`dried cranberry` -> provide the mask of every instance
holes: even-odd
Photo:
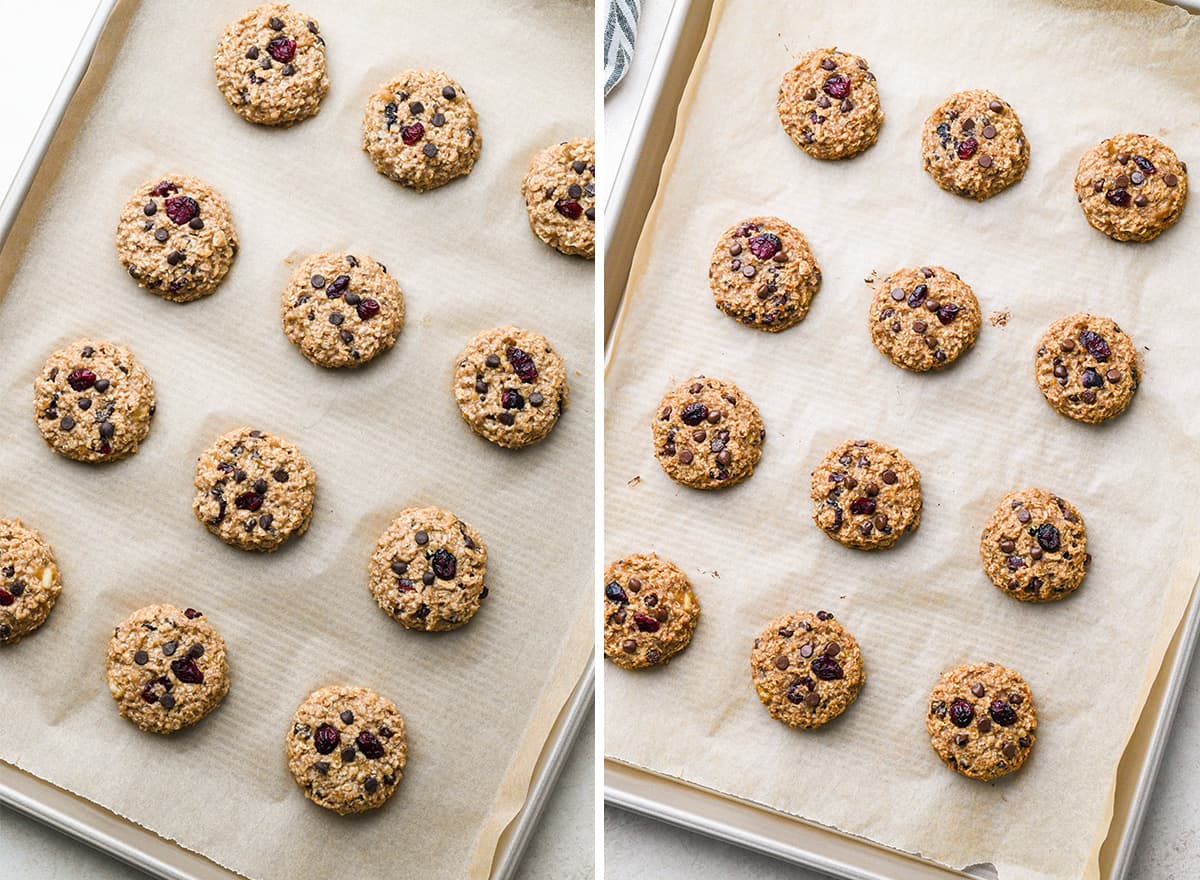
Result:
[[[640,631],[653,633],[659,630],[660,624],[656,618],[640,613],[635,613],[633,617],[635,624]]]
[[[1058,529],[1052,524],[1046,523],[1038,527],[1036,534],[1036,539],[1039,545],[1047,552],[1056,552],[1060,549],[1061,543],[1060,534]]]
[[[842,679],[844,675],[843,670],[839,663],[832,657],[826,655],[822,655],[812,660],[811,667],[813,673],[818,678],[826,681]]]
[[[193,198],[186,196],[173,196],[165,200],[164,204],[167,215],[177,226],[187,223],[198,216],[200,212],[199,204]]]
[[[291,62],[294,58],[297,44],[295,40],[287,37],[279,37],[270,41],[267,46],[267,51],[273,59],[281,63]]]
[[[313,737],[314,747],[319,754],[326,755],[332,753],[338,746],[340,742],[340,732],[330,724],[324,722],[316,730]]]
[[[400,130],[401,138],[406,145],[413,145],[420,141],[423,137],[425,132],[424,125],[420,122],[415,122],[408,125],[402,126]]]
[[[507,359],[520,379],[527,383],[535,381],[539,375],[536,367],[531,357],[523,350],[514,346],[509,346],[506,350]]]
[[[697,401],[688,404],[683,408],[680,414],[680,419],[687,425],[692,426],[696,426],[700,424],[708,417],[709,413],[708,407],[702,403]]]
[[[1131,198],[1130,194],[1126,189],[1117,187],[1106,192],[1106,199],[1115,206],[1122,207],[1127,207],[1131,202]]]
[[[791,703],[796,704],[803,703],[809,690],[799,681],[795,681],[786,689],[786,697]]]
[[[758,258],[764,260],[770,259],[782,250],[782,243],[778,236],[773,233],[765,232],[750,239],[748,243],[751,252]]]
[[[571,199],[558,199],[555,204],[555,209],[561,214],[571,219],[577,219],[583,214],[583,209],[578,201]]]
[[[1008,703],[1003,700],[997,699],[990,704],[989,713],[994,722],[1002,726],[1010,726],[1018,721],[1016,712]]]
[[[1111,355],[1111,350],[1109,346],[1102,336],[1089,329],[1084,329],[1080,335],[1079,340],[1093,357],[1102,362],[1107,360]]]
[[[971,723],[974,717],[974,709],[972,704],[965,700],[956,700],[949,706],[949,718],[954,725],[960,728],[965,728]]]
[[[173,182],[167,180],[163,180],[152,189],[149,194],[160,197],[164,197],[174,192],[178,192],[178,186]]]
[[[864,496],[860,496],[852,501],[849,506],[850,512],[854,514],[863,514],[867,515],[874,514],[876,510],[876,503],[875,499]]]
[[[628,597],[624,590],[616,581],[607,584],[605,588],[605,595],[608,600],[623,605],[628,604]]]
[[[442,580],[451,580],[455,577],[457,568],[457,561],[455,556],[443,548],[439,548],[431,557],[431,566],[436,577]]]
[[[927,299],[928,289],[926,284],[919,284],[907,298],[907,302],[910,307],[914,308],[918,307]]]
[[[201,612],[193,608],[187,608],[184,613],[186,618],[190,619],[194,619],[203,616]]]
[[[507,389],[501,394],[501,404],[504,409],[523,409],[525,405],[525,399],[517,390]]]
[[[15,601],[15,596],[10,592],[4,588],[0,588],[0,606],[11,606]]]
[[[1156,168],[1148,158],[1139,155],[1135,155],[1132,157],[1134,162],[1145,174],[1152,175],[1156,173]]]
[[[177,679],[181,682],[191,684],[199,684],[203,683],[204,679],[203,673],[193,659],[189,655],[171,662],[171,668]]]
[[[378,314],[380,310],[380,306],[378,302],[370,297],[360,300],[356,307],[357,314],[361,320],[366,321]]]
[[[252,512],[259,510],[262,506],[264,500],[262,495],[253,491],[248,491],[238,495],[235,499],[235,506],[239,509],[248,510]]]
[[[977,150],[978,146],[978,141],[973,137],[968,137],[958,145],[957,151],[957,155],[960,160],[966,160],[971,158]]]
[[[71,372],[67,378],[68,384],[76,391],[82,392],[94,386],[97,380],[96,374],[92,371],[85,368],[79,368]]]
[[[937,311],[937,316],[940,323],[944,325],[950,324],[957,316],[960,310],[958,305],[946,303],[940,306]]]
[[[1081,382],[1084,388],[1088,388],[1097,387],[1095,388],[1103,387],[1104,383],[1104,379],[1103,375],[1093,368],[1088,367],[1083,370],[1081,376]]]
[[[840,74],[832,74],[825,82],[822,89],[825,93],[831,97],[839,100],[846,97],[849,94],[851,83],[848,77]]]
[[[366,758],[373,759],[378,759],[384,757],[384,748],[382,744],[375,735],[368,731],[364,730],[358,734],[355,741],[360,751]]]
[[[158,702],[159,698],[155,688],[160,686],[165,691],[172,689],[173,685],[166,677],[161,676],[146,683],[142,690],[140,695],[142,700],[151,704]]]

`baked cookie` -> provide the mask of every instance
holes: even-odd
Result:
[[[1128,407],[1141,380],[1142,372],[1139,353],[1128,335],[1111,319],[1077,312],[1051,323],[1043,335],[1036,353],[1035,366],[1037,383],[1050,405],[1061,414],[1080,421],[1096,424],[1118,415]]]
[[[760,459],[766,429],[757,408],[747,395],[731,382],[698,376],[686,381],[663,397],[651,426],[655,453],[660,465],[669,477],[679,483],[696,489],[714,489],[733,485],[749,477]]]
[[[150,376],[128,348],[111,342],[82,338],[51,354],[34,385],[34,410],[35,420],[47,444],[58,453],[77,461],[96,462],[113,461],[134,454],[148,434],[156,406],[155,392]]]
[[[1022,179],[1028,166],[1030,149],[1017,114],[1009,104],[988,90],[967,90],[950,95],[926,120],[922,133],[922,156],[924,168],[941,188],[949,192],[982,201],[993,196]]]
[[[809,307],[821,284],[821,271],[804,236],[796,228],[776,217],[762,216],[747,219],[725,231],[713,252],[709,269],[709,281],[718,309],[740,322],[760,330],[775,332],[794,326],[806,317]]]
[[[903,533],[915,531],[919,526],[922,508],[920,473],[896,448],[871,440],[848,440],[829,451],[811,475],[811,493],[814,521],[827,535],[845,546],[865,550],[885,549],[894,545]]]
[[[864,58],[832,48],[811,50],[802,56],[796,66],[784,75],[778,96],[777,111],[784,130],[800,149],[817,159],[840,159],[852,157],[875,144],[884,119],[874,76]]]
[[[109,689],[122,715],[144,731],[167,734],[200,721],[219,705],[229,690],[229,671],[224,640],[199,611],[191,608],[183,610],[168,604],[157,604],[138,609],[114,630],[107,653],[107,676]]]
[[[18,519],[0,518],[0,645],[15,643],[41,626],[49,616],[61,591],[61,578],[52,549],[39,533],[27,527]]]
[[[380,86],[369,99],[363,121],[363,147],[381,173],[417,191],[431,190],[470,172],[480,153],[482,143],[476,112],[461,85],[441,71],[407,70]]]
[[[1147,135],[1127,133],[1117,135],[1086,151],[1079,161],[1074,182],[1076,195],[1086,218],[1092,226],[1115,240],[1144,242],[1152,240],[1176,222],[1184,210],[1188,188],[1186,167],[1171,148],[1156,138]]]
[[[196,467],[193,509],[195,516],[211,532],[225,542],[246,550],[273,551],[291,536],[304,534],[309,525],[314,505],[316,473],[298,449],[285,439],[269,433],[244,427],[222,435],[199,457]]]
[[[475,433],[503,447],[518,448],[541,441],[553,429],[568,404],[568,388],[564,362],[542,334],[510,326],[480,332],[472,339],[458,358],[455,375],[455,397],[464,419]]]
[[[287,740],[288,768],[308,798],[318,805],[342,815],[362,812],[382,806],[398,787],[407,758],[406,724],[394,703],[368,688],[332,686],[316,690],[297,708]]]
[[[315,115],[329,86],[326,64],[325,43],[315,19],[293,10],[285,3],[271,3],[258,6],[227,26],[218,45],[213,61],[218,87],[231,107],[247,121],[266,125],[288,125]]]
[[[387,528],[377,542],[369,564],[369,588],[380,607],[407,628],[434,631],[453,630],[467,623],[479,609],[481,601],[487,594],[485,583],[487,552],[485,543],[473,527],[441,508],[406,508]]]
[[[997,587],[1021,601],[1044,602],[1064,598],[1078,588],[1086,573],[1090,561],[1085,524],[1077,509],[1069,502],[1041,488],[1028,488],[1005,496],[986,524],[981,537],[980,552],[985,573]]]
[[[604,573],[604,654],[611,662],[628,670],[666,664],[689,644],[700,614],[700,607],[687,576],[674,563],[651,553],[631,555],[608,564]]]
[[[596,176],[594,139],[578,138],[545,148],[534,156],[522,187],[531,229],[539,239],[562,253],[593,259],[595,251],[595,182]]]
[[[229,270],[238,249],[238,239],[228,205],[218,192],[199,179],[184,175],[172,175],[166,178],[144,182],[125,205],[117,227],[116,242],[119,259],[138,284],[166,299],[178,302],[191,301],[213,293]]]
[[[1037,716],[1030,688],[1017,672],[991,662],[957,666],[944,673],[932,691],[926,722],[933,749],[946,765],[968,777],[988,781],[1019,769],[1028,758],[1036,738]]]
[[[940,266],[899,269],[878,282],[869,312],[871,336],[876,348],[896,365],[917,372],[941,369],[948,366],[974,345],[980,329],[982,317],[978,302],[971,288],[955,273]]]
[[[864,664],[857,641],[828,611],[796,612],[774,619],[755,640],[751,655],[751,671],[756,692],[772,717],[793,727],[816,728],[841,715],[855,700],[865,680]]]
[[[405,322],[405,300],[400,286],[383,265],[370,258],[338,253],[323,253],[308,257],[296,267],[281,299],[281,315],[285,334],[313,364],[330,368],[360,366],[393,346]]]

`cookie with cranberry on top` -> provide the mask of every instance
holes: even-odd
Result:
[[[977,89],[954,93],[944,100],[925,121],[922,131],[922,159],[925,170],[943,190],[980,201],[994,196],[1023,178],[1030,158],[1030,146],[1024,134],[1019,117],[1011,105],[992,92]]]
[[[61,591],[61,578],[52,549],[38,532],[24,525],[21,520],[0,518],[0,645],[17,643],[22,638],[40,627],[48,618]]]
[[[909,370],[921,372],[946,368],[973,346],[978,337],[982,318],[979,304],[971,288],[955,273],[940,266],[924,266],[898,270],[878,281],[869,311],[871,337],[877,349],[896,365]]]
[[[603,580],[604,654],[613,663],[628,670],[666,664],[689,644],[698,621],[700,605],[684,572],[671,561],[652,553],[632,555],[613,561],[606,567]]]
[[[894,545],[902,535],[918,529],[922,510],[921,478],[918,470],[898,449],[872,440],[848,440],[829,451],[811,475],[811,495],[814,521],[827,535],[845,546],[865,550],[885,549]]]
[[[651,424],[655,455],[665,473],[674,481],[695,489],[717,489],[737,484],[752,474],[761,457],[765,433],[764,423],[754,402],[735,383],[697,375],[664,395]]]
[[[592,138],[577,138],[547,147],[534,156],[522,187],[531,229],[539,239],[562,253],[593,259],[595,251],[596,206],[596,183],[595,144]]]
[[[1085,524],[1078,510],[1068,501],[1043,489],[1034,487],[1011,493],[1003,498],[983,529],[980,550],[984,571],[996,586],[1020,601],[1043,602],[1061,599],[1075,591],[1083,580],[1090,562]]]
[[[1144,242],[1152,240],[1174,224],[1182,214],[1186,203],[1188,184],[1186,167],[1171,148],[1157,138],[1142,134],[1124,133],[1107,139],[1084,153],[1078,164],[1074,184],[1078,201],[1089,224],[1115,240]]]
[[[1112,319],[1083,313],[1063,317],[1052,323],[1043,334],[1035,355],[1035,371],[1037,383],[1048,403],[1060,414],[1086,423],[1097,424],[1121,414],[1130,404],[1143,376],[1141,357],[1131,339]]]
[[[872,146],[877,140],[884,118],[875,77],[862,57],[830,47],[813,50],[802,55],[795,67],[783,76],[777,101],[777,110],[781,124],[794,143],[807,154],[819,159],[842,159],[852,157]]]
[[[747,219],[727,229],[714,249],[709,268],[709,281],[718,309],[738,321],[759,330],[777,332],[792,327],[804,319],[821,283],[821,271],[803,233],[777,217],[760,216]]]
[[[1036,740],[1037,714],[1030,688],[1018,672],[993,663],[958,665],[943,674],[931,692],[926,721],[926,725],[934,751],[947,766],[967,777],[989,781],[1020,769],[1028,759]]]

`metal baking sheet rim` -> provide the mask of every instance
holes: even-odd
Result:
[[[96,804],[0,760],[0,803],[150,874],[170,880],[225,880],[241,876]],[[588,664],[550,732],[533,773],[524,806],[500,836],[490,876],[494,880],[505,880],[512,877],[592,703],[595,685],[594,657]],[[0,206],[0,249],[4,244],[51,141],[88,66],[117,0],[99,0],[98,5],[49,107]]]
[[[904,870],[907,877],[968,876],[875,844],[704,789],[642,771],[605,758],[604,802],[696,832],[849,880],[898,880],[895,873],[880,873],[872,864],[881,856],[888,871]],[[605,284],[605,371],[611,360],[615,335],[624,318],[624,291],[636,246],[655,198],[668,148],[654,155],[655,145],[649,136],[654,125],[670,124],[673,130],[679,106],[708,37],[708,20],[713,0],[675,0],[668,24],[635,119],[634,128],[618,161],[609,204],[610,230],[624,229],[626,242],[610,234],[606,237],[605,272],[621,279],[618,288]],[[1194,586],[1187,610],[1176,631],[1118,767],[1112,824],[1099,852],[1104,880],[1123,880],[1127,875],[1192,658],[1200,638],[1200,589]],[[803,843],[788,842],[759,829],[782,821],[802,830]],[[638,172],[654,181],[654,192],[636,197],[633,186]],[[678,70],[672,70],[683,59],[689,70],[683,84],[672,89],[673,74],[678,86]],[[1169,3],[1200,15],[1200,0]]]

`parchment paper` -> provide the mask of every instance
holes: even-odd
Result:
[[[1193,205],[1176,227],[1149,245],[1119,244],[1090,229],[1077,206],[1071,185],[1079,154],[1106,136],[1129,129],[1161,135],[1185,160],[1200,158],[1199,22],[1154,2],[958,4],[740,0],[719,4],[685,99],[659,195],[639,248],[606,382],[606,557],[653,549],[687,569],[704,610],[693,643],[669,667],[634,675],[606,665],[606,753],[615,759],[789,813],[958,868],[990,861],[1003,879],[1097,877],[1097,850],[1107,832],[1116,766],[1200,567],[1200,548],[1192,532],[1200,488],[1199,385],[1193,376],[1200,303],[1192,293],[1200,214]],[[1033,687],[1040,718],[1037,747],[1023,771],[992,785],[961,778],[936,760],[923,725],[928,693],[940,673],[954,664],[991,659],[1020,670]],[[752,690],[748,659],[753,638],[776,614],[831,609],[859,639],[868,682],[847,715],[817,732],[794,731],[770,718]],[[768,432],[760,467],[744,485],[709,494],[678,487],[662,473],[653,455],[649,425],[662,393],[697,372],[734,380],[759,404]],[[872,346],[867,327],[870,273],[932,262],[952,267],[973,286],[985,313],[1011,311],[1007,327],[984,326],[975,349],[942,375],[913,375],[891,365]],[[919,531],[885,553],[857,553],[828,540],[810,520],[809,473],[827,449],[846,437],[871,437],[899,446],[923,473],[925,514]],[[804,324],[776,336],[744,328],[715,310],[706,278],[709,255],[722,230],[746,215],[777,214],[804,230],[824,271],[824,283]],[[982,572],[977,546],[984,521],[1006,491],[1042,485],[1076,502],[1086,518],[1094,563],[1079,593],[1046,607],[1017,603],[994,588]],[[1114,316],[1144,350],[1147,378],[1125,416],[1099,428],[1072,422],[1047,407],[1033,379],[1032,359],[1041,330],[1055,317],[1083,309]],[[864,55],[876,73],[887,118],[877,146],[850,162],[815,162],[793,146],[778,123],[773,105],[782,73],[808,48],[832,45]],[[963,88],[991,88],[1014,104],[1033,149],[1025,181],[982,205],[944,193],[923,173],[919,160],[919,125],[944,96]]]
[[[284,131],[252,126],[231,112],[216,88],[210,58],[222,28],[250,2],[120,4],[3,255],[0,281],[12,280],[0,308],[0,510],[41,530],[56,550],[65,581],[62,596],[45,629],[0,654],[0,756],[252,878],[328,877],[343,874],[457,878],[487,876],[498,836],[520,807],[545,736],[582,671],[593,642],[589,579],[593,564],[593,265],[555,253],[530,234],[519,187],[531,156],[548,143],[593,132],[592,5],[556,1],[416,3],[305,1],[329,43],[331,88],[318,117]],[[104,657],[111,630],[130,610],[158,600],[201,608],[227,639],[233,686],[222,708],[196,727],[168,738],[144,734],[118,716],[105,684]],[[410,758],[403,783],[387,807],[344,819],[308,803],[288,774],[283,745],[294,708],[312,688],[335,682],[362,683],[395,700],[410,725]],[[153,376],[160,404],[150,435],[136,457],[106,468],[73,464],[46,449],[31,417],[32,381],[51,349],[85,333],[128,343]],[[211,181],[229,200],[242,241],[236,264],[216,295],[181,307],[136,288],[117,262],[112,237],[120,208],[137,183],[172,169]],[[310,531],[271,556],[241,552],[210,536],[190,513],[194,459],[220,433],[245,422],[277,432],[297,443],[318,472],[317,506]],[[367,562],[375,540],[396,512],[412,503],[444,505],[477,527],[489,545],[489,596],[469,626],[448,635],[408,632],[380,612],[367,589]],[[394,349],[360,371],[328,372],[306,362],[281,331],[277,300],[297,257],[329,248],[370,254],[387,264],[406,292],[409,321]],[[379,81],[409,66],[444,67],[467,86],[481,118],[483,153],[470,177],[419,195],[380,176],[360,148],[361,108]],[[509,321],[544,332],[567,360],[572,404],[551,436],[535,448],[509,453],[474,436],[460,418],[451,390],[454,358],[474,332]]]

